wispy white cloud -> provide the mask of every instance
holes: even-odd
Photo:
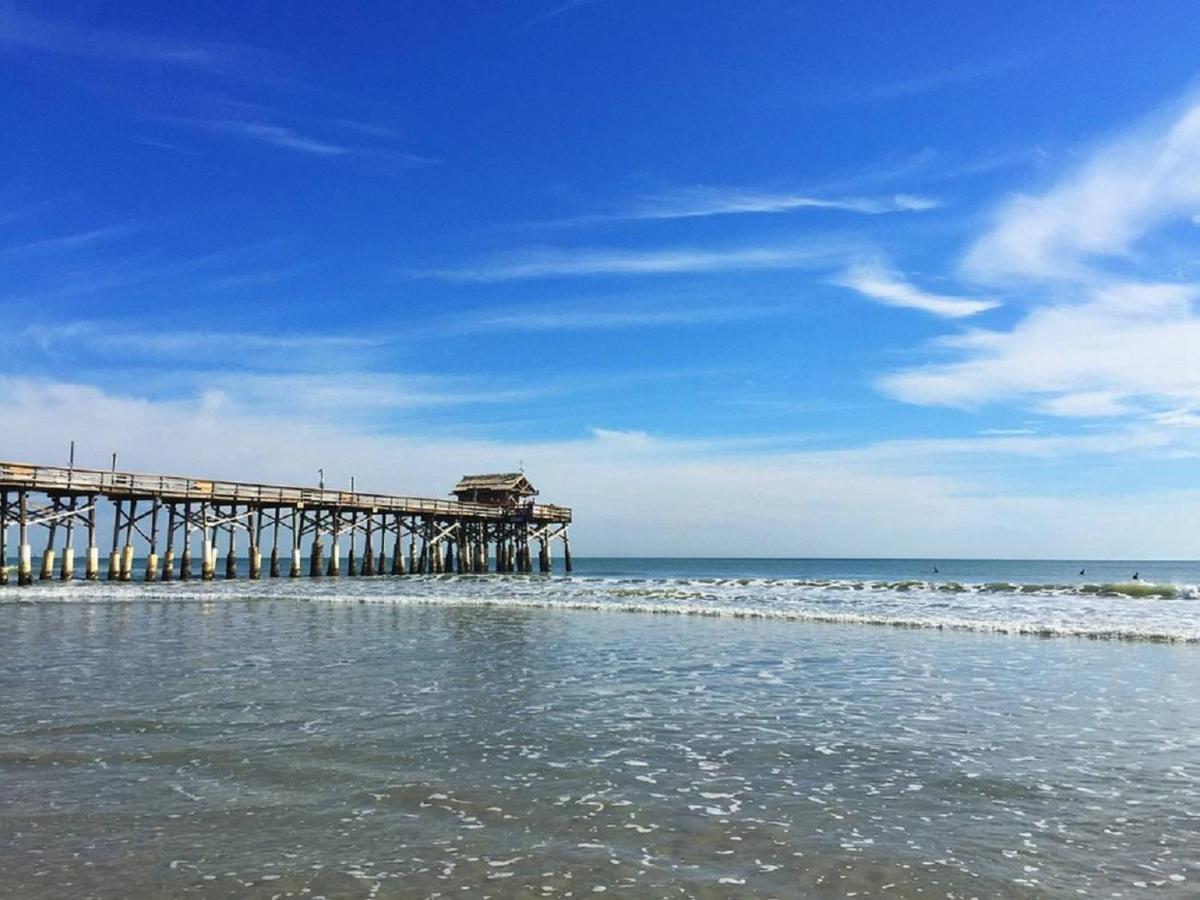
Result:
[[[829,243],[797,243],[792,244],[712,250],[708,249],[678,248],[659,250],[536,248],[455,268],[408,271],[410,276],[464,282],[487,282],[602,275],[643,275],[765,269],[794,269],[820,266],[845,254],[845,248]]]
[[[1165,282],[1161,273],[1174,267],[1163,259],[1172,226],[1185,225],[1200,206],[1200,103],[1193,101],[1098,147],[1072,171],[1042,193],[1022,196],[1002,204],[986,231],[972,244],[963,264],[964,273],[978,282],[1016,287],[1028,312],[1008,330],[977,330],[942,341],[938,349],[950,358],[890,374],[879,382],[885,392],[908,402],[968,407],[1011,402],[1047,415],[1071,418],[1132,417],[1157,426],[1188,427],[1200,405],[1200,314],[1200,283],[1193,278]]]
[[[240,45],[207,41],[185,40],[162,36],[84,27],[23,12],[10,0],[0,0],[0,48],[45,52],[115,63],[136,63],[180,68],[198,72],[260,81],[275,78],[279,61],[260,51]]]
[[[975,61],[956,66],[855,89],[830,93],[825,99],[835,102],[885,101],[926,94],[982,80],[994,78],[1023,68],[1031,62],[1027,57],[1008,57],[989,60]]]
[[[197,127],[230,134],[295,151],[321,156],[341,156],[356,152],[350,147],[302,134],[291,128],[274,124],[229,120],[179,120]]]
[[[1090,293],[1087,301],[1052,303],[1036,307],[1009,331],[977,331],[945,340],[942,348],[961,357],[958,361],[930,364],[890,375],[881,382],[886,392],[909,402],[970,407],[1000,401],[1027,402],[1050,414],[1077,416],[1125,415],[1134,407],[1161,409],[1200,406],[1200,361],[1195,353],[1200,344],[1200,320],[1193,311],[1200,286],[1130,283]]]
[[[125,237],[135,232],[138,228],[132,224],[97,228],[8,246],[0,249],[0,256],[15,256],[51,252],[63,252],[86,247]]]
[[[1098,149],[1083,165],[1042,194],[1016,196],[1000,207],[989,229],[971,247],[963,263],[966,274],[979,279],[1016,278],[1077,280],[1087,275],[1089,264],[1107,258],[1131,256],[1138,240],[1154,228],[1172,219],[1188,219],[1200,209],[1200,103],[1192,102],[1166,123],[1159,119]]]
[[[767,316],[783,312],[786,307],[732,302],[717,303],[639,302],[635,303],[611,301],[603,305],[595,303],[571,303],[517,307],[486,308],[451,317],[429,326],[430,333],[451,334],[503,331],[548,331],[611,330],[629,328],[723,323]]]
[[[14,332],[11,339],[23,343],[31,343],[45,350],[85,342],[92,351],[131,354],[140,358],[195,353],[210,361],[223,357],[241,357],[245,354],[285,354],[292,356],[332,350],[361,350],[385,343],[386,339],[378,336],[358,336],[238,332],[229,330],[199,331],[191,329],[149,330],[126,321],[77,321],[64,324],[34,324]],[[0,347],[6,340],[0,337]]]
[[[935,294],[916,288],[896,272],[881,264],[875,263],[866,263],[853,266],[834,281],[882,304],[916,309],[947,318],[957,318],[971,316],[999,306],[999,302],[994,300]]]
[[[580,7],[596,2],[596,0],[567,0],[549,8],[542,13],[531,18],[522,25],[520,30],[524,30],[544,22],[564,15]]]
[[[823,197],[794,192],[762,191],[712,186],[697,186],[667,191],[642,199],[624,211],[607,214],[582,215],[556,221],[548,224],[575,225],[614,221],[663,220],[746,214],[776,214],[808,209],[840,211],[871,215],[932,210],[942,205],[939,200],[925,196],[900,193],[882,196],[840,197]]]
[[[46,17],[19,9],[12,0],[0,0],[0,52],[44,53],[96,61],[110,68],[117,66],[172,68],[185,77],[190,89],[157,95],[152,80],[140,85],[136,92],[102,77],[88,81],[88,88],[125,99],[137,108],[140,117],[232,135],[297,152],[324,157],[355,156],[394,167],[418,165],[435,161],[397,149],[390,144],[398,137],[389,125],[365,121],[344,109],[375,105],[345,94],[306,84],[283,58],[248,46],[99,28]],[[214,86],[238,86],[304,95],[305,111],[291,114],[250,100],[213,93]],[[168,106],[176,111],[173,115],[147,116],[146,103]],[[142,143],[185,153],[186,149],[156,138],[141,138]],[[313,114],[312,108],[336,102],[337,110],[328,115]]]
[[[397,164],[406,168],[436,163],[433,159],[402,151],[383,143],[346,142],[341,136],[330,138],[302,131],[295,127],[272,121],[263,121],[235,118],[209,118],[189,116],[162,116],[157,119],[164,123],[212,133],[231,135],[238,138],[322,158],[352,158],[362,161],[379,161]]]

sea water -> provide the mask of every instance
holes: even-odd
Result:
[[[575,575],[307,579],[157,584],[48,584],[0,589],[0,895],[19,897],[583,897],[863,897],[1196,896],[1200,877],[1200,605],[1195,564],[854,560],[579,560]]]

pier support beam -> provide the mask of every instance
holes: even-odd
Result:
[[[183,547],[180,564],[179,577],[181,581],[189,581],[192,575],[191,536],[193,528],[191,514],[191,504],[185,501],[183,512],[183,521],[181,538]]]
[[[8,520],[8,492],[0,489],[0,586],[7,585],[9,581],[8,550],[7,538]]]
[[[237,578],[236,533],[236,523],[231,521],[228,526],[228,539],[225,566],[225,579],[230,580]],[[231,507],[230,514],[232,516],[236,515],[236,507]]]
[[[76,498],[72,497],[69,504],[70,514],[67,521],[67,528],[65,541],[60,562],[59,575],[61,581],[74,581],[74,571],[75,553],[73,543],[73,529],[75,516]]]
[[[48,532],[47,543],[43,554],[39,576],[39,580],[44,581],[52,580],[54,576],[55,546],[55,541],[58,523],[57,519],[53,519],[48,526]],[[52,515],[57,515],[60,508],[60,502],[58,498],[52,498]]]
[[[247,528],[249,539],[249,579],[254,580],[260,580],[262,573],[261,537],[262,519],[262,513],[258,510],[251,510],[248,517]]]
[[[215,579],[216,560],[215,529],[209,525],[208,512],[208,507],[206,503],[201,509],[201,514],[203,523],[202,530],[202,567],[201,578],[205,581],[211,581]]]
[[[403,552],[402,536],[403,532],[402,520],[399,514],[393,515],[394,538],[391,574],[397,576],[405,574],[405,566]]]
[[[280,521],[282,513],[281,509],[277,508],[274,510],[273,523],[273,544],[270,559],[269,577],[278,579],[281,575],[281,565],[279,541],[280,525]]]
[[[314,511],[313,516],[313,532],[314,536],[310,552],[310,577],[319,577],[322,575],[323,553],[323,548],[320,536],[320,511]]]
[[[60,564],[60,581],[72,581],[74,577],[74,566],[75,560],[74,539],[75,511],[77,504],[77,497],[71,496],[69,503],[70,514],[67,519],[66,537]]]
[[[126,524],[125,542],[121,552],[120,581],[131,581],[133,574],[133,553],[132,536],[136,515],[137,499],[130,499],[129,512]]]
[[[85,579],[89,581],[99,581],[99,563],[98,548],[96,541],[97,510],[98,496],[92,495],[87,498],[89,505],[87,523],[87,558],[85,570]]]
[[[149,552],[147,558],[144,578],[146,582],[155,582],[158,577],[158,558],[157,551],[158,523],[160,508],[160,500],[156,497],[153,502],[151,513]]]
[[[161,576],[162,582],[171,582],[174,578],[175,550],[175,539],[177,512],[176,504],[168,503],[168,512],[167,537]]]
[[[564,563],[564,569],[565,573],[570,574],[573,570],[573,566],[568,535],[565,526],[562,532]]]
[[[18,567],[18,585],[27,586],[33,584],[32,561],[31,548],[28,542],[28,510],[27,495],[26,491],[20,491],[18,495],[19,554]]]
[[[108,565],[107,578],[110,581],[118,580],[120,575],[120,553],[119,549],[120,525],[123,503],[119,499],[114,505],[114,518],[112,542]]]
[[[341,521],[340,512],[335,510],[331,513],[333,522],[333,527],[331,543],[331,553],[326,571],[326,574],[331,577],[337,577],[340,573],[340,530]]]
[[[387,574],[386,543],[387,539],[386,518],[386,513],[381,513],[379,519],[380,524],[379,533],[379,552],[378,563],[376,575],[383,576]]]
[[[367,513],[365,524],[365,537],[364,554],[362,574],[365,576],[373,576],[375,573],[375,561],[373,539],[374,511]]]
[[[300,549],[301,537],[300,521],[301,515],[299,508],[293,508],[291,516],[291,559],[289,573],[289,578],[297,578],[301,576],[301,553]]]

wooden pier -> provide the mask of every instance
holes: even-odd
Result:
[[[457,500],[446,500],[78,468],[0,462],[0,585],[10,583],[9,548],[17,549],[16,584],[29,585],[35,581],[33,547],[42,548],[38,580],[75,579],[77,543],[83,543],[84,580],[101,580],[97,510],[103,501],[113,506],[111,543],[105,578],[116,581],[215,580],[224,549],[224,578],[239,577],[239,553],[244,550],[250,580],[264,576],[264,548],[268,545],[266,576],[312,577],[476,573],[550,573],[553,568],[553,543],[561,540],[564,572],[572,571],[568,527],[573,517],[569,508],[532,502],[536,492],[522,473],[465,476],[453,490]],[[134,572],[134,535],[146,542],[145,567]],[[307,572],[303,571],[302,549],[308,543]],[[17,530],[17,544],[9,544],[9,530]],[[33,540],[40,527],[44,541]]]

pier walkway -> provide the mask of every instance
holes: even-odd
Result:
[[[136,575],[150,581],[194,578],[192,547],[199,535],[200,579],[216,578],[220,541],[225,544],[225,578],[238,577],[239,545],[243,545],[250,579],[262,578],[264,537],[270,540],[268,577],[280,577],[286,560],[289,577],[302,576],[302,542],[309,541],[308,576],[426,574],[534,571],[533,546],[537,544],[537,571],[552,572],[554,540],[562,543],[564,570],[572,571],[568,530],[573,515],[568,507],[533,503],[536,492],[522,473],[465,476],[456,488],[457,501],[315,488],[5,462],[0,462],[0,584],[8,584],[14,567],[18,585],[34,583],[31,532],[40,527],[46,536],[38,578],[75,579],[76,531],[86,540],[83,578],[96,581],[101,577],[97,512],[102,501],[112,506],[112,538],[107,580],[134,580],[134,535],[146,543],[145,567]],[[16,526],[17,566],[8,566],[9,530]]]

